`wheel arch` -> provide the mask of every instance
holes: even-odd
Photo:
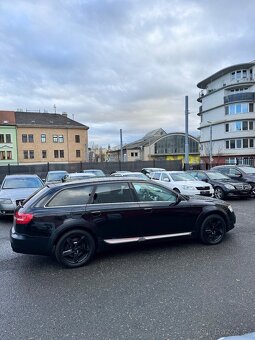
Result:
[[[228,226],[228,219],[225,212],[221,210],[217,210],[211,209],[204,212],[202,212],[197,219],[196,224],[196,228],[197,232],[199,232],[203,222],[205,218],[206,218],[211,215],[217,215],[221,216],[224,220],[226,224],[226,229]]]
[[[77,221],[73,223],[69,223],[68,225],[63,225],[59,230],[54,236],[51,240],[51,251],[53,254],[56,246],[56,245],[62,236],[66,233],[72,230],[84,230],[90,234],[93,238],[95,243],[95,248],[97,251],[98,245],[98,241],[96,236],[93,232],[89,226],[81,222],[82,221],[78,222]]]

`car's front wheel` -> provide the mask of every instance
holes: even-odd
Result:
[[[93,236],[85,230],[74,229],[64,234],[59,240],[56,245],[55,252],[55,256],[59,263],[66,267],[73,268],[79,267],[84,265],[88,263],[94,255],[95,251],[95,242]]]
[[[202,223],[200,231],[200,238],[203,243],[213,245],[220,243],[223,239],[226,233],[226,223],[222,216],[216,214],[212,214],[212,215],[207,216]]]
[[[225,195],[225,194],[222,188],[218,187],[215,187],[214,192],[214,194],[215,198],[223,200],[221,199],[224,199]]]

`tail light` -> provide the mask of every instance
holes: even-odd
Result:
[[[18,211],[16,211],[14,216],[16,221],[16,224],[28,224],[33,218],[33,214],[23,213],[22,213]]]

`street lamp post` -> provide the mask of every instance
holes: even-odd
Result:
[[[211,170],[212,162],[212,122],[210,121],[208,121],[206,122],[210,124],[210,135],[209,139],[210,137],[209,141],[210,139],[209,148],[209,165]]]

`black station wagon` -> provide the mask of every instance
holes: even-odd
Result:
[[[13,226],[11,232],[11,245],[14,252],[39,255],[54,255],[61,264],[67,267],[78,267],[84,265],[94,256],[95,252],[107,246],[153,240],[182,237],[197,237],[205,244],[217,244],[222,241],[227,231],[233,228],[236,220],[235,215],[230,204],[213,198],[197,197],[185,197],[159,184],[146,180],[130,178],[109,178],[105,177],[76,182],[71,182],[60,184],[51,184],[46,186],[23,203],[15,212]]]

